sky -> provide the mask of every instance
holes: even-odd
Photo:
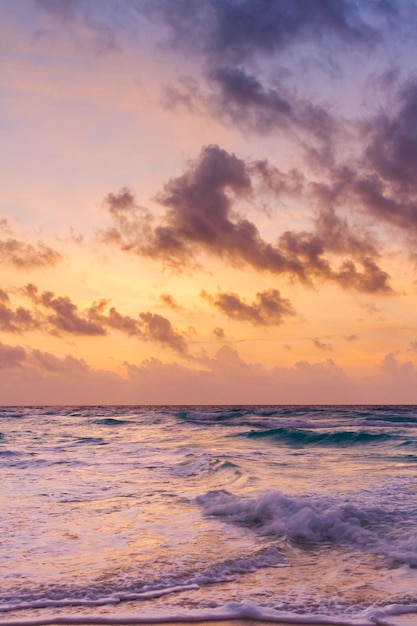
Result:
[[[0,0],[0,179],[0,404],[397,404],[417,401],[417,0]]]

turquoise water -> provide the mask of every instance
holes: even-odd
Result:
[[[0,523],[0,624],[94,623],[148,623],[162,621],[250,617],[295,622],[302,620],[340,624],[401,624],[417,618],[417,407],[249,407],[3,407],[0,411],[1,518]]]

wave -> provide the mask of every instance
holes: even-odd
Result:
[[[79,436],[81,437],[77,437],[77,439],[72,442],[72,445],[99,445],[103,446],[104,445],[108,445],[108,441],[100,437]]]
[[[130,420],[123,419],[119,419],[112,417],[107,417],[96,420],[95,419],[92,423],[99,425],[110,426],[119,426],[131,424],[133,422]]]
[[[251,554],[237,557],[218,562],[197,573],[187,580],[187,584],[196,584],[200,586],[222,582],[226,582],[233,581],[237,575],[251,573],[263,568],[275,568],[288,566],[288,561],[284,555],[280,552],[276,546],[272,545]]]
[[[179,419],[193,423],[209,423],[213,422],[218,423],[231,420],[242,417],[248,412],[244,407],[213,407],[208,408],[203,406],[199,411],[198,407],[184,408],[180,411],[174,413],[174,416]]]
[[[187,591],[196,590],[203,586],[233,581],[236,577],[257,571],[264,568],[286,567],[289,563],[276,546],[272,545],[252,553],[228,559],[211,564],[199,571],[189,572],[179,572],[174,575],[166,575],[148,584],[128,582],[124,584],[109,586],[92,585],[86,589],[79,587],[70,588],[66,586],[61,588],[55,587],[51,595],[47,589],[33,590],[26,589],[21,598],[13,599],[9,597],[0,602],[0,613],[32,609],[63,608],[72,606],[83,607],[95,607],[129,601],[149,600],[176,593]]]
[[[339,503],[325,497],[289,496],[279,491],[274,490],[253,498],[243,498],[223,490],[214,490],[196,498],[197,504],[202,508],[204,515],[217,517],[225,522],[247,527],[259,535],[281,538],[300,547],[339,545],[388,557],[393,565],[406,564],[417,568],[416,522],[412,511],[410,515],[405,511],[391,511],[378,507],[362,508],[351,503]]]
[[[283,428],[273,428],[268,430],[256,431],[252,431],[245,433],[241,433],[241,436],[254,439],[261,438],[269,438],[281,443],[296,447],[313,446],[330,446],[345,447],[364,444],[380,443],[394,438],[393,435],[385,433],[372,433],[365,431],[337,431],[322,433],[310,430]]]
[[[384,416],[378,415],[366,417],[363,421],[371,424],[378,423],[400,425],[408,424],[412,425],[417,426],[417,418],[409,415],[403,416],[395,415],[391,416],[391,415]]]
[[[182,462],[172,467],[172,471],[175,475],[183,477],[199,476],[205,473],[211,474],[224,473],[230,473],[233,475],[241,475],[238,465],[230,461],[213,458],[204,455],[196,457],[193,454],[191,459]]]

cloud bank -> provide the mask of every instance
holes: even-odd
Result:
[[[342,404],[383,403],[416,403],[417,371],[410,361],[401,362],[392,354],[387,355],[376,372],[365,380],[348,377],[332,360],[312,363],[301,361],[288,368],[269,368],[244,362],[234,350],[224,345],[213,358],[206,360],[198,370],[176,364],[164,364],[154,358],[139,365],[127,364],[127,378],[108,372],[91,368],[84,360],[68,356],[60,359],[49,353],[0,343],[0,391],[4,404],[14,405],[31,404],[97,404],[97,397],[104,404],[212,404],[214,396],[219,404],[304,404],[330,403]]]

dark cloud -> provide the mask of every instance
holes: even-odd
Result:
[[[164,305],[174,310],[178,310],[181,308],[176,301],[174,297],[167,293],[164,293],[160,294],[159,299]]]
[[[174,109],[182,105],[192,112],[204,116],[209,114],[229,127],[231,123],[243,130],[263,134],[268,134],[278,130],[289,134],[303,150],[309,161],[322,165],[328,165],[334,162],[334,146],[337,134],[337,123],[329,111],[323,105],[315,104],[309,98],[303,99],[291,92],[282,81],[262,81],[259,77],[240,67],[217,67],[208,73],[208,88],[202,89],[197,81],[191,77],[183,76],[169,83],[164,89],[162,103],[165,109]]]
[[[394,2],[359,3],[353,0],[229,0],[210,0],[204,3],[166,0],[154,4],[154,13],[168,28],[175,50],[200,52],[203,63],[202,79],[198,80],[193,76],[181,76],[171,81],[164,90],[163,103],[166,108],[185,106],[191,111],[205,115],[209,114],[228,125],[233,124],[243,130],[266,134],[276,130],[290,134],[311,164],[321,167],[334,164],[338,136],[343,130],[335,111],[328,105],[317,101],[316,96],[307,90],[308,76],[304,93],[300,83],[294,89],[294,74],[305,72],[306,57],[310,60],[309,76],[312,68],[322,74],[325,65],[338,73],[338,62],[343,63],[350,50],[369,50],[385,38],[388,23],[391,36],[404,20],[403,13]]]
[[[62,255],[48,246],[40,242],[35,246],[29,243],[12,238],[0,240],[0,262],[6,265],[10,265],[17,269],[26,270],[55,265],[62,260]]]
[[[310,284],[316,279],[334,281],[344,288],[373,293],[390,291],[389,276],[378,265],[376,244],[369,235],[354,233],[349,227],[348,222],[337,215],[327,199],[323,201],[324,188],[312,189],[320,198],[324,207],[317,218],[314,231],[284,232],[275,245],[264,240],[253,222],[246,219],[237,209],[240,202],[253,203],[256,185],[274,191],[277,201],[283,193],[299,193],[303,186],[302,177],[291,171],[287,181],[284,174],[264,161],[247,162],[215,146],[206,146],[196,160],[191,162],[185,174],[169,181],[157,197],[160,204],[166,208],[165,215],[156,223],[147,211],[137,206],[132,193],[123,188],[118,195],[109,194],[106,199],[106,205],[115,225],[100,235],[103,240],[140,255],[161,259],[166,264],[177,269],[195,264],[199,253],[203,251],[227,260],[237,268],[248,264],[257,270],[280,274],[284,273],[299,281]],[[332,267],[328,254],[346,257],[338,269]]]
[[[169,181],[158,196],[159,202],[166,207],[166,213],[160,223],[151,227],[148,215],[144,217],[134,202],[121,212],[118,207],[120,197],[125,198],[130,193],[123,189],[118,196],[109,195],[106,200],[109,211],[115,222],[115,227],[102,234],[104,240],[116,243],[123,249],[132,251],[138,254],[162,259],[168,265],[178,268],[194,263],[196,254],[202,249],[223,258],[227,258],[235,265],[249,264],[260,270],[293,273],[303,278],[304,268],[297,259],[286,258],[279,249],[263,241],[256,226],[236,212],[235,203],[239,198],[249,200],[252,194],[251,168],[242,160],[216,146],[207,146],[202,151],[199,158],[192,163],[184,175]]]
[[[315,223],[315,228],[317,235],[324,243],[326,250],[338,254],[349,254],[356,258],[362,259],[368,257],[374,257],[378,256],[378,246],[373,237],[362,228],[360,232],[353,231],[349,224],[347,219],[337,215],[333,207],[327,206],[321,209]]]
[[[0,289],[0,328],[3,332],[20,333],[36,329],[40,327],[40,320],[29,310],[20,306],[15,309],[11,308],[9,295],[5,291]]]
[[[24,332],[40,328],[39,321],[34,318],[32,313],[27,309],[20,307],[14,310],[0,303],[0,329],[5,332],[18,333]]]
[[[334,275],[335,280],[345,289],[351,289],[366,293],[392,293],[392,289],[389,285],[389,275],[378,266],[373,259],[367,258],[362,260],[363,271],[359,272],[353,262],[349,260],[345,261]]]
[[[236,122],[262,132],[268,131],[273,127],[285,127],[291,122],[294,115],[293,105],[289,97],[284,90],[279,91],[278,87],[266,89],[255,76],[250,75],[240,68],[230,67],[222,67],[211,72],[210,77],[211,81],[218,90],[216,94],[212,96],[212,105],[216,114],[224,115]]]
[[[328,110],[312,103],[310,95],[303,100],[289,94],[282,81],[278,84],[261,76],[260,67],[265,69],[264,58],[275,60],[274,67],[285,64],[285,55],[291,47],[297,46],[305,56],[308,45],[310,54],[318,55],[318,64],[329,61],[329,50],[343,47],[343,57],[347,53],[350,43],[355,51],[360,46],[367,50],[383,39],[384,19],[390,21],[391,31],[402,16],[396,4],[387,0],[368,3],[364,6],[353,0],[224,0],[126,0],[122,3],[112,0],[84,0],[36,0],[37,4],[62,27],[70,31],[80,22],[84,27],[78,29],[78,39],[87,32],[97,47],[109,50],[132,41],[132,33],[138,41],[144,29],[152,33],[152,40],[159,49],[162,42],[169,51],[192,53],[202,62],[209,92],[204,95],[198,92],[197,82],[194,77],[181,77],[166,89],[164,100],[167,107],[182,104],[192,109],[201,106],[215,115],[257,131],[268,132],[272,127],[285,128],[288,124],[306,130],[320,142],[320,147],[307,147],[314,159],[331,159],[330,140],[334,123]],[[296,57],[292,54],[292,64]]]
[[[379,115],[369,124],[368,130],[372,139],[366,151],[366,156],[369,164],[384,180],[394,185],[397,191],[406,193],[417,190],[417,130],[415,122],[417,115],[417,82],[412,81],[399,90],[397,108],[392,112]]]
[[[178,47],[199,51],[210,58],[226,58],[235,62],[242,62],[252,58],[255,53],[270,56],[294,43],[316,42],[321,46],[324,37],[329,44],[332,38],[338,42],[371,45],[380,40],[380,34],[367,18],[365,12],[360,11],[357,3],[349,0],[260,0],[210,0],[204,3],[186,0],[160,0],[151,4],[154,13],[161,17],[171,32],[172,40]],[[381,16],[394,15],[393,9],[394,5],[390,2],[377,2],[368,7]]]
[[[295,315],[295,312],[289,300],[281,296],[278,290],[273,289],[266,291],[257,293],[255,300],[251,304],[245,303],[236,293],[219,293],[215,297],[203,291],[200,295],[207,300],[229,317],[241,321],[248,321],[254,324],[263,326],[272,325],[278,325],[282,323],[285,316]]]
[[[168,346],[178,353],[183,354],[187,353],[187,345],[183,336],[174,329],[170,321],[166,318],[158,314],[148,313],[140,313],[140,318],[143,324],[143,330],[142,330],[144,339],[157,342]]]
[[[47,320],[51,328],[56,332],[63,332],[71,334],[88,336],[105,335],[107,330],[91,319],[88,312],[83,314],[78,311],[78,307],[71,301],[69,297],[56,296],[51,292],[46,291],[40,294],[36,286],[29,284],[25,289],[25,294],[36,304],[53,311],[53,315],[47,315]]]
[[[145,252],[147,242],[152,236],[152,217],[147,210],[137,205],[134,195],[126,188],[122,188],[118,194],[109,193],[104,202],[106,208],[117,226],[100,233],[100,237],[106,242],[116,244],[124,250],[138,253]]]
[[[104,299],[92,304],[87,310],[87,315],[90,320],[94,321],[94,323],[104,328],[106,327],[118,330],[130,336],[142,337],[142,332],[139,320],[131,317],[120,314],[113,306],[107,311],[109,301]]]
[[[392,0],[380,0],[363,4],[353,0],[253,0],[207,0],[203,3],[198,0],[124,0],[123,4],[116,0],[35,0],[37,5],[63,26],[68,26],[79,20],[105,42],[114,42],[120,32],[138,33],[144,24],[143,20],[148,19],[147,30],[155,24],[159,34],[157,41],[163,39],[160,25],[164,26],[165,41],[179,49],[201,53],[206,58],[212,59],[225,58],[236,63],[250,60],[255,55],[271,56],[296,43],[315,43],[322,48],[324,39],[329,47],[332,43],[371,46],[381,40],[381,33],[376,24],[381,25],[381,18],[389,20],[392,26],[401,13],[399,3]]]
[[[388,273],[381,269],[372,255],[377,256],[376,248],[372,240],[358,236],[351,232],[346,221],[342,220],[334,214],[322,214],[318,217],[316,230],[312,232],[285,232],[279,239],[279,249],[289,257],[301,260],[305,268],[305,274],[313,278],[334,282],[346,290],[354,290],[366,293],[392,293],[392,289],[389,284],[390,277]],[[339,256],[348,255],[352,258],[344,259],[338,268],[333,268],[328,257],[328,253]]]
[[[382,222],[417,232],[417,134],[415,122],[417,111],[417,81],[411,79],[399,90],[396,99],[392,97],[394,86],[392,73],[382,72],[383,82],[391,86],[388,111],[378,102],[380,113],[363,124],[340,118],[340,108],[317,102],[312,94],[293,87],[294,68],[300,60],[298,44],[315,59],[315,69],[323,72],[323,63],[329,63],[329,50],[335,51],[330,62],[337,64],[347,53],[349,42],[356,51],[359,44],[369,50],[378,43],[402,33],[401,38],[416,18],[416,3],[400,3],[390,0],[362,3],[351,0],[221,0],[211,0],[204,4],[159,2],[154,12],[166,25],[177,47],[200,52],[204,61],[204,79],[197,81],[195,77],[180,77],[166,88],[164,103],[168,107],[184,105],[194,112],[211,115],[227,124],[259,133],[284,132],[302,150],[309,163],[339,184],[344,175],[349,172],[349,180],[345,181],[346,200]],[[342,172],[336,164],[343,147],[341,139],[351,138],[360,127],[359,141],[366,142],[363,159],[358,159]],[[291,47],[291,71],[285,70]],[[268,57],[268,69],[262,57]]]
[[[333,349],[331,345],[328,343],[319,338],[314,338],[313,341],[314,344],[319,350],[324,351],[328,351]]]
[[[155,342],[170,348],[180,354],[185,356],[187,352],[187,344],[183,335],[173,327],[168,319],[160,315],[149,312],[142,312],[135,318],[119,313],[115,307],[109,307],[109,301],[104,299],[94,303],[81,312],[68,296],[57,296],[51,292],[45,291],[41,293],[35,285],[29,283],[21,292],[34,303],[36,310],[36,319],[37,327],[58,335],[62,333],[84,336],[102,336],[107,334],[109,330],[117,330],[129,336],[133,336],[145,341]],[[21,310],[29,315],[28,328],[24,326],[23,312],[17,320],[20,309],[16,310],[11,318],[7,305],[0,304],[0,324],[9,325],[12,332],[21,332],[29,329],[29,323],[35,323],[32,312]],[[5,309],[4,321],[1,317],[3,308]],[[52,314],[44,313],[52,309]]]
[[[417,130],[415,122],[417,115],[417,80],[412,80],[398,90],[395,104],[391,106],[390,111],[379,114],[365,124],[367,144],[361,168],[364,174],[356,176],[352,184],[352,192],[357,196],[363,207],[379,220],[406,230],[417,231]]]
[[[99,323],[109,328],[116,329],[130,336],[135,336],[143,340],[159,343],[168,347],[180,354],[185,355],[187,352],[187,344],[184,336],[176,330],[168,319],[163,316],[149,312],[140,312],[137,319],[120,314],[114,307],[111,307],[108,312],[105,312],[108,302],[103,300],[88,309],[88,315]]]
[[[213,333],[217,339],[221,340],[225,339],[225,334],[224,330],[220,327],[217,327],[213,329]]]

